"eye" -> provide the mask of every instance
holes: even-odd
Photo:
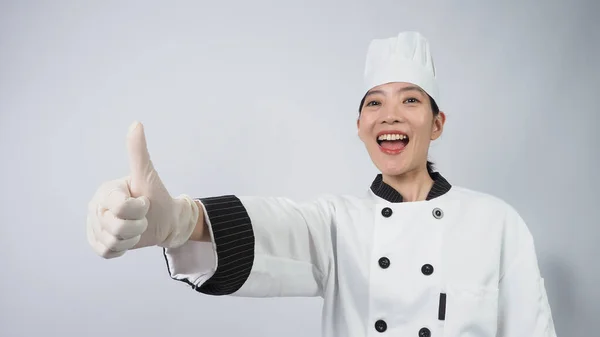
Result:
[[[374,100],[373,101],[369,101],[365,106],[374,106],[382,104],[378,101]]]
[[[416,98],[412,97],[407,99],[403,102],[406,103],[411,104],[420,103],[420,101]]]

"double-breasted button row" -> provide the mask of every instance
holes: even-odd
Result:
[[[432,212],[432,215],[437,219],[442,219],[444,215],[444,213],[442,209],[438,208],[434,208]],[[391,208],[387,207],[386,207],[381,210],[381,213],[383,217],[388,218],[392,216],[393,212]]]
[[[380,319],[375,322],[374,326],[376,331],[382,333],[387,331],[387,323],[383,320]],[[424,275],[428,276],[434,273],[434,267],[430,264],[426,264],[422,266],[421,271]],[[388,269],[391,263],[388,257],[381,257],[378,261],[379,266],[383,269]],[[431,331],[427,328],[421,328],[418,333],[418,337],[431,337]],[[437,219],[441,219],[444,215],[443,211],[439,208],[433,208],[432,215]],[[381,210],[382,217],[388,218],[392,216],[393,212],[391,208],[386,207]]]

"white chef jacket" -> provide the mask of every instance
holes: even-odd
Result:
[[[533,238],[524,221],[512,207],[496,197],[449,184],[438,172],[431,173],[434,183],[426,201],[402,202],[402,196],[378,175],[365,196],[324,196],[308,203],[297,203],[286,198],[244,197],[229,195],[200,199],[212,240],[208,243],[189,242],[178,248],[165,249],[164,253],[170,275],[173,279],[182,281],[204,294],[255,297],[296,296],[318,296],[324,299],[322,333],[324,337],[408,336],[423,337],[556,337],[543,279],[540,274]]]

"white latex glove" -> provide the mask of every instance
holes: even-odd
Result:
[[[130,127],[127,141],[130,167],[130,175],[124,178],[105,182],[100,186],[89,204],[87,220],[87,235],[88,241],[96,253],[105,258],[112,258],[122,256],[127,250],[156,245],[167,248],[180,246],[188,240],[196,225],[199,214],[198,205],[186,194],[173,199],[164,186],[152,164],[147,148],[143,125],[135,121]]]

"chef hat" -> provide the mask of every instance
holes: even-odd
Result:
[[[383,84],[393,82],[406,82],[411,83],[420,87],[432,97],[437,103],[439,96],[434,64],[428,41],[424,36],[417,32],[402,32],[396,37],[373,40],[370,44],[367,55],[364,75],[365,85],[365,93],[374,87]]]

